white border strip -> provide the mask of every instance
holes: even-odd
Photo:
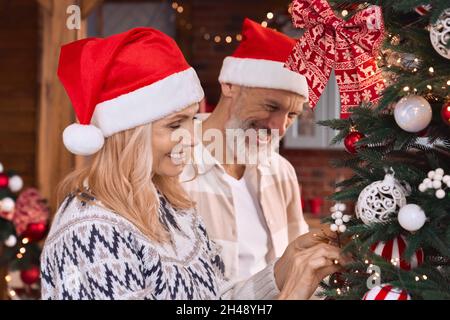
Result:
[[[261,59],[230,57],[224,59],[221,71],[219,77],[219,82],[224,83],[228,83],[251,87],[278,89],[285,90],[299,94],[308,99],[308,85],[305,77],[284,67],[284,63],[276,61]]]
[[[107,101],[97,104],[92,118],[91,123],[99,128],[105,137],[110,136],[115,133],[149,123],[162,118],[170,114],[181,110],[193,104],[201,101],[204,97],[204,93],[196,73],[193,68],[189,68],[181,72],[174,74],[148,86],[140,88],[136,90]]]

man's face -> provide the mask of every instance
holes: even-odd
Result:
[[[277,89],[251,88],[239,86],[231,86],[228,95],[232,100],[229,119],[225,125],[226,129],[241,129],[245,131],[256,130],[258,135],[257,144],[259,149],[265,146],[269,147],[269,141],[272,148],[277,146],[279,141],[271,141],[270,138],[279,138],[283,137],[288,129],[303,110],[303,105],[305,101],[304,97],[292,92]],[[266,130],[267,135],[258,134]],[[238,151],[243,149],[239,147],[244,147],[238,145]],[[245,150],[249,147],[245,142]]]
[[[233,104],[230,119],[233,122],[240,122],[244,127],[240,128],[245,130],[251,128],[256,130],[263,129],[267,129],[270,137],[270,130],[278,129],[279,136],[283,137],[288,129],[303,110],[303,105],[305,101],[304,97],[292,92],[276,89],[254,88],[240,87],[234,91]]]

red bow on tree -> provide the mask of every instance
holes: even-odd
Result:
[[[297,42],[286,63],[286,67],[305,76],[309,87],[309,101],[312,108],[316,105],[329,79],[332,69],[334,69],[340,92],[341,108],[341,118],[347,118],[350,114],[350,108],[359,106],[361,102],[377,102],[385,86],[380,71],[377,67],[375,58],[382,43],[384,30],[381,8],[373,5],[357,13],[347,21],[336,17],[326,0],[294,0],[291,6],[293,23],[295,27],[305,29],[305,33]]]

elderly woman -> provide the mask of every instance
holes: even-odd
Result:
[[[58,74],[72,102],[79,124],[73,124],[64,130],[63,139],[66,146],[74,154],[85,155],[95,154],[89,166],[68,175],[60,186],[61,202],[45,244],[41,258],[42,298],[50,299],[306,299],[313,293],[321,279],[340,268],[336,261],[342,261],[338,248],[327,244],[318,244],[311,235],[302,236],[288,246],[283,256],[249,279],[236,283],[228,283],[223,276],[224,269],[219,250],[209,239],[204,224],[194,208],[194,204],[183,191],[178,179],[194,141],[186,138],[181,141],[182,150],[175,148],[181,142],[172,138],[177,131],[182,130],[193,133],[193,121],[203,94],[197,75],[187,63],[174,41],[163,33],[150,28],[137,28],[124,33],[101,39],[93,38],[77,41],[64,46],[61,51]]]

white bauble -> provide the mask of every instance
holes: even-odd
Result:
[[[385,222],[391,218],[398,210],[406,204],[405,189],[394,178],[392,174],[386,174],[384,180],[374,182],[363,189],[359,196],[355,209],[357,217],[361,219],[364,223],[368,225],[372,223]]]
[[[342,217],[342,221],[345,223],[349,222],[350,220],[350,216],[349,215],[345,215]]]
[[[9,212],[13,211],[15,207],[15,203],[14,200],[8,197],[7,197],[3,199],[2,199],[0,203],[0,207],[2,211]]]
[[[335,222],[336,225],[339,226],[343,224],[343,220],[341,219],[336,219]]]
[[[442,179],[442,182],[448,184],[446,183],[450,182],[450,175],[444,175]]]
[[[433,188],[436,189],[440,189],[442,185],[442,182],[439,180],[434,180],[432,183]]]
[[[395,106],[394,112],[394,116],[395,120],[399,127],[408,132],[418,132],[426,128],[429,124],[431,120],[432,116],[432,110],[430,105],[426,99],[420,96],[416,95],[409,95],[399,100]]]
[[[335,219],[339,219],[342,218],[343,215],[341,211],[337,211],[333,214],[335,214]]]
[[[343,233],[344,232],[346,231],[346,226],[344,225],[340,225],[338,228],[339,232]]]
[[[444,170],[442,168],[438,168],[435,170],[435,174],[438,175],[443,176],[444,174]]]
[[[432,25],[430,29],[430,38],[432,45],[436,52],[446,59],[450,59],[450,49],[446,46],[450,40],[450,8],[446,8],[441,14],[435,24]]]
[[[4,242],[5,246],[9,247],[13,247],[15,246],[17,242],[17,238],[13,235],[10,235]]]
[[[330,229],[332,232],[336,232],[338,230],[338,226],[336,224],[332,224],[330,225]]]
[[[431,170],[433,171],[429,171],[427,175],[429,179],[433,179],[434,175],[435,175],[435,171]]]
[[[9,179],[9,189],[13,192],[17,192],[21,190],[23,186],[23,181],[21,177],[17,175],[15,175],[10,178]]]
[[[437,174],[436,173],[433,179],[433,180],[438,181],[442,181],[443,177],[442,175]]]
[[[346,209],[346,205],[343,203],[338,203],[336,207],[337,207],[337,210],[341,211],[345,211]]]
[[[398,221],[401,226],[406,230],[413,232],[418,230],[424,225],[426,221],[426,217],[425,213],[419,205],[413,204],[407,204],[401,208],[398,214]]]
[[[420,192],[425,192],[427,189],[426,185],[423,183],[421,183],[418,188]]]
[[[0,165],[0,173],[2,173],[4,169],[3,165],[2,164],[1,162]]]
[[[443,199],[445,196],[445,191],[442,189],[440,189],[436,191],[435,196],[439,199]]]

